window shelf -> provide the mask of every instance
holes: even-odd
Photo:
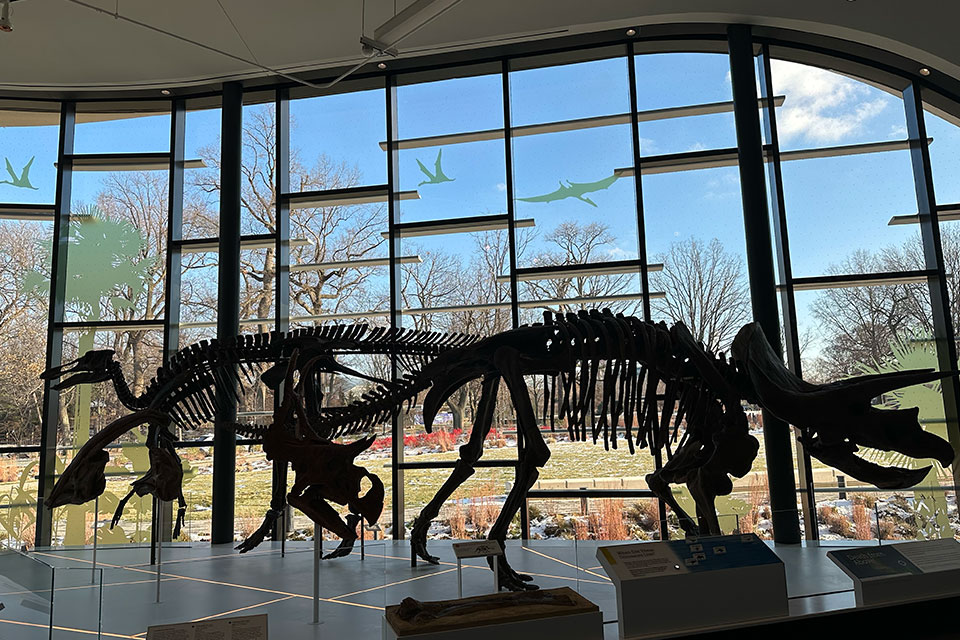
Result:
[[[66,332],[86,332],[91,330],[98,331],[130,331],[153,330],[162,330],[166,323],[161,319],[153,320],[106,321],[90,322],[72,321],[58,322],[56,326]]]
[[[840,288],[852,288],[870,286],[897,285],[927,282],[928,277],[937,275],[937,270],[916,270],[898,272],[849,275],[837,275],[797,278],[793,280],[793,291],[805,291]],[[784,284],[777,284],[777,290],[782,291],[786,288]]]
[[[386,202],[390,196],[387,184],[361,187],[283,194],[281,197],[287,201],[291,209],[300,209],[321,207],[344,206]],[[408,190],[397,193],[400,200],[416,200],[420,198],[418,190]]]
[[[938,218],[940,222],[960,220],[960,204],[948,204],[946,205],[937,206]],[[888,223],[888,226],[911,224],[917,224],[921,221],[919,214],[902,215],[893,216]]]
[[[649,175],[721,167],[738,166],[738,152],[736,148],[721,149],[642,157],[640,163],[642,175]],[[910,149],[910,140],[890,141],[788,151],[780,153],[781,162],[819,158],[838,157]],[[626,167],[614,170],[620,177],[635,176],[635,167]],[[764,146],[764,160],[770,161],[769,146]],[[928,138],[928,144],[932,143],[932,138]]]
[[[629,113],[616,114],[513,127],[511,133],[512,138],[627,124],[632,121]],[[396,149],[411,149],[472,142],[502,139],[504,135],[504,129],[490,129],[478,131],[397,140],[394,144]],[[695,105],[639,111],[637,115],[640,122],[645,122],[685,117],[733,112],[733,101],[725,101]],[[774,96],[774,106],[782,106],[785,96]],[[767,105],[766,98],[757,100],[759,108]],[[387,141],[380,141],[380,148],[387,150]]]
[[[205,253],[211,253],[219,251],[219,238],[198,238],[196,239],[186,239],[175,242],[180,246],[180,254]],[[240,243],[241,249],[246,250],[271,248],[275,246],[276,240],[274,234],[261,234],[242,237]],[[304,238],[289,239],[290,247],[304,246],[312,244],[309,240]]]
[[[0,219],[11,220],[36,221],[53,221],[55,217],[56,211],[55,205],[51,204],[30,204],[0,203]]]
[[[516,270],[518,282],[526,281],[564,278],[609,275],[631,273],[637,273],[641,267],[640,260],[627,260],[625,261],[613,261],[584,264],[560,265],[529,268],[520,268]],[[647,273],[662,271],[663,267],[662,263],[647,264]],[[510,281],[510,275],[500,275],[496,277],[496,282],[505,283]]]
[[[96,154],[77,154],[65,156],[74,171],[132,171],[165,170],[169,169],[171,155],[165,151],[158,153],[118,153]],[[184,169],[205,168],[205,163],[200,159],[184,160]]]
[[[289,270],[293,272],[316,271],[332,269],[377,267],[382,266],[389,266],[389,257],[367,259],[334,261],[319,263],[310,263],[291,265]],[[422,263],[422,258],[418,255],[397,257],[396,262],[399,264]]]
[[[428,236],[455,233],[465,233],[504,229],[508,228],[508,215],[491,215],[489,216],[477,216],[434,221],[403,223],[396,225],[397,238],[406,238]],[[514,222],[515,228],[523,228],[536,226],[534,219],[519,219]],[[384,232],[380,234],[385,238],[389,238],[389,232]]]

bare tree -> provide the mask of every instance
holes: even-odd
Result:
[[[561,223],[544,238],[551,248],[534,256],[532,263],[538,266],[584,265],[594,262],[613,260],[612,248],[616,239],[607,225],[594,222],[583,224],[573,221],[566,221]],[[523,281],[524,298],[528,300],[538,300],[603,297],[626,293],[640,293],[635,276],[628,274],[616,274],[600,276],[574,276]],[[601,303],[606,307],[627,313],[634,313],[638,306],[636,300],[621,300]],[[573,303],[569,305],[544,305],[538,309],[555,309],[561,312],[574,311],[583,307],[582,303]]]
[[[740,258],[725,251],[721,242],[715,238],[706,244],[693,237],[684,241],[673,243],[667,253],[653,258],[663,263],[663,271],[651,275],[651,290],[665,293],[664,297],[652,299],[651,304],[654,311],[672,322],[683,322],[697,339],[713,352],[727,348],[742,325],[750,319],[750,297]]]
[[[862,367],[876,368],[884,366],[892,356],[891,345],[899,341],[932,337],[933,327],[929,289],[926,283],[899,283],[868,286],[824,289],[810,306],[811,313],[818,322],[822,340],[819,356],[808,366],[815,375],[825,380],[832,380],[860,373]],[[842,262],[829,267],[828,274],[879,273],[923,269],[924,263],[923,247],[918,235],[900,244],[871,251],[857,250]],[[946,272],[955,275],[960,267],[960,229],[944,224],[941,228],[941,243]],[[960,317],[960,281],[954,276],[947,280],[951,316],[956,323]]]

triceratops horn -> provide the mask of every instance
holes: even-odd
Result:
[[[835,383],[847,393],[856,396],[858,400],[864,400],[868,401],[883,394],[897,389],[930,382],[952,376],[957,375],[956,371],[939,372],[932,369],[917,369],[855,377]]]
[[[886,467],[868,461],[849,451],[842,451],[835,448],[826,447],[822,448],[815,445],[810,445],[807,452],[822,462],[850,476],[873,485],[879,488],[893,490],[910,488],[917,485],[926,477],[930,470],[930,466],[914,469],[890,466]]]

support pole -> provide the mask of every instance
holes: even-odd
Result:
[[[97,564],[97,554],[98,544],[97,540],[99,509],[99,496],[95,498],[93,531],[93,548],[92,559],[91,584],[95,584],[96,580]]]
[[[732,25],[727,29],[735,120],[739,153],[740,186],[743,208],[747,263],[754,320],[759,323],[775,352],[782,353],[780,342],[780,325],[776,294],[774,264],[768,207],[759,111],[757,105],[758,91],[751,28],[747,25]],[[769,412],[763,410],[763,428],[769,489],[775,542],[795,544],[801,542],[789,426]]]
[[[242,90],[240,82],[224,83],[222,96],[220,206],[217,338],[221,341],[239,334],[240,247],[242,132]],[[218,544],[234,542],[234,515],[236,448],[236,435],[231,425],[236,422],[237,402],[231,395],[218,393],[214,437],[211,543]]]
[[[320,580],[320,564],[322,560],[322,528],[315,524],[314,547],[313,588],[313,624],[319,624],[319,602]]]
[[[161,603],[161,578],[163,541],[162,536],[158,536],[156,566],[156,603]],[[158,527],[162,532],[164,520],[164,501],[158,501],[157,519]]]
[[[396,226],[400,222],[399,199],[399,154],[396,143],[398,127],[396,77],[389,74],[385,77],[386,87],[386,118],[388,206],[388,247],[389,265],[390,315],[391,329],[396,330],[402,327],[401,310],[401,272],[397,260],[400,255],[400,239]],[[403,428],[403,414],[401,413],[391,419],[392,451],[392,536],[394,540],[402,540],[405,536],[404,520],[405,516],[404,471],[400,466],[404,459]],[[396,381],[399,375],[396,359],[391,357],[391,380]],[[416,557],[412,552],[412,566],[416,566]]]
[[[276,267],[275,290],[275,330],[280,333],[289,331],[290,257],[290,211],[289,200],[281,195],[289,192],[289,140],[290,126],[289,103],[289,89],[277,89],[275,102],[276,142],[275,172],[276,176],[275,245],[275,263]],[[288,482],[288,461],[273,460],[272,484],[274,492],[281,490],[285,496]],[[271,536],[272,540],[284,540],[286,536],[286,518],[275,520]],[[274,410],[278,409],[282,401],[283,385],[274,393]],[[283,543],[280,549],[283,555]]]
[[[75,102],[64,102],[61,106],[59,134],[58,167],[56,186],[50,280],[45,369],[60,366],[62,362],[62,347],[65,291],[66,283],[72,179],[72,163],[70,159],[74,151],[74,141],[76,106]],[[49,380],[44,383],[40,441],[42,449],[39,458],[39,481],[36,520],[35,546],[40,547],[50,546],[52,542],[52,527],[53,511],[43,504],[44,499],[51,494],[55,481],[56,452],[60,395],[52,387],[55,381]]]
[[[956,370],[958,358],[955,333],[949,298],[949,291],[942,250],[937,204],[934,188],[920,86],[914,81],[903,92],[903,96],[919,216],[919,224],[926,269],[935,270],[937,275],[928,276],[934,334],[939,370],[944,371]],[[948,439],[956,454],[960,456],[960,380],[954,375],[941,381],[941,392],[943,396],[944,414]],[[955,457],[952,467],[953,485],[960,484],[960,465]]]

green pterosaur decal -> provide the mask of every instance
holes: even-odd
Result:
[[[29,181],[29,170],[35,158],[34,155],[23,168],[20,176],[17,175],[12,166],[9,159],[5,158],[7,171],[11,177],[11,180],[1,180],[0,184],[9,184],[15,187],[37,190]]]
[[[420,170],[426,175],[428,179],[421,182],[417,185],[420,186],[427,184],[438,184],[449,181],[453,181],[456,179],[447,177],[443,172],[441,166],[441,160],[442,150],[441,148],[436,156],[434,173],[430,172],[419,159],[417,160]]]
[[[607,189],[620,177],[618,173],[614,172],[611,176],[594,182],[586,183],[575,183],[568,181],[564,186],[563,180],[559,181],[559,188],[553,192],[543,195],[525,198],[516,198],[519,200],[527,202],[550,202],[570,198],[575,198],[595,207],[598,206],[584,194]]]

